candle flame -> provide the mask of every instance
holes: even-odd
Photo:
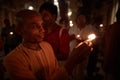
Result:
[[[13,32],[8,33],[11,35],[13,35]]]
[[[79,38],[80,36],[78,33],[77,37]]]
[[[96,35],[94,34],[89,34],[88,36],[88,40],[86,41],[91,41],[95,39],[96,37]]]
[[[93,41],[96,37],[96,35],[92,33],[93,34],[90,34],[88,35],[88,39],[84,41],[79,43],[75,48],[76,48],[83,44],[84,43],[85,43],[89,46],[93,45],[92,44],[92,39]]]

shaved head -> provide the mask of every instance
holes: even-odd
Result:
[[[39,13],[35,11],[29,10],[22,10],[18,12],[17,13],[15,17],[16,17],[16,32],[20,35],[21,35],[24,40],[24,41],[29,42],[38,42],[42,40],[43,38],[44,28],[43,30],[42,24],[43,22],[41,17]]]
[[[15,15],[16,21],[17,26],[23,27],[22,26],[22,24],[26,21],[34,17],[35,16],[40,16],[40,14],[35,11],[29,10],[22,10],[16,13],[18,14]]]
[[[19,35],[20,34],[20,30],[23,29],[24,25],[28,22],[30,23],[30,20],[31,22],[33,18],[38,17],[40,20],[41,18],[40,14],[36,11],[30,10],[25,10],[27,9],[23,10],[22,10],[16,13],[15,17],[16,31]]]

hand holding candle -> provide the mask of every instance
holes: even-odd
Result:
[[[84,44],[81,44],[81,46],[77,46],[79,47],[73,49],[65,64],[65,67],[69,74],[70,73],[71,73],[75,66],[78,64],[88,56],[91,52],[91,47],[89,47],[86,43],[82,43]]]
[[[91,41],[95,39],[96,37],[96,35],[94,34],[90,34],[89,36],[88,34],[88,38],[87,41]]]
[[[89,34],[88,37],[88,39],[84,41],[79,43],[75,48],[76,48],[83,44],[84,43],[85,43],[89,46],[93,45],[92,44],[92,42],[96,37],[96,35],[92,33],[93,34]]]

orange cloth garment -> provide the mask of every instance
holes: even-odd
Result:
[[[68,76],[66,71],[65,71],[64,67],[59,67],[58,63],[54,55],[52,48],[49,44],[45,42],[41,42],[40,45],[42,49],[37,51],[36,50],[32,50],[25,47],[24,47],[21,43],[18,47],[5,57],[4,62],[5,67],[9,74],[12,79],[13,80],[58,80],[62,78],[62,80],[68,80]]]

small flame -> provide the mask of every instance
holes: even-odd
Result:
[[[89,46],[93,45],[92,44],[92,39],[93,41],[96,37],[96,35],[94,34],[89,34],[88,37],[88,39],[84,41],[79,43],[75,48],[76,48],[83,44],[84,43],[85,43]]]
[[[13,35],[13,32],[8,33],[11,35]]]
[[[96,35],[95,34],[91,34],[89,35],[88,36],[88,40],[86,41],[91,41],[95,39],[96,37]]]
[[[77,37],[78,38],[81,36],[78,34]]]

